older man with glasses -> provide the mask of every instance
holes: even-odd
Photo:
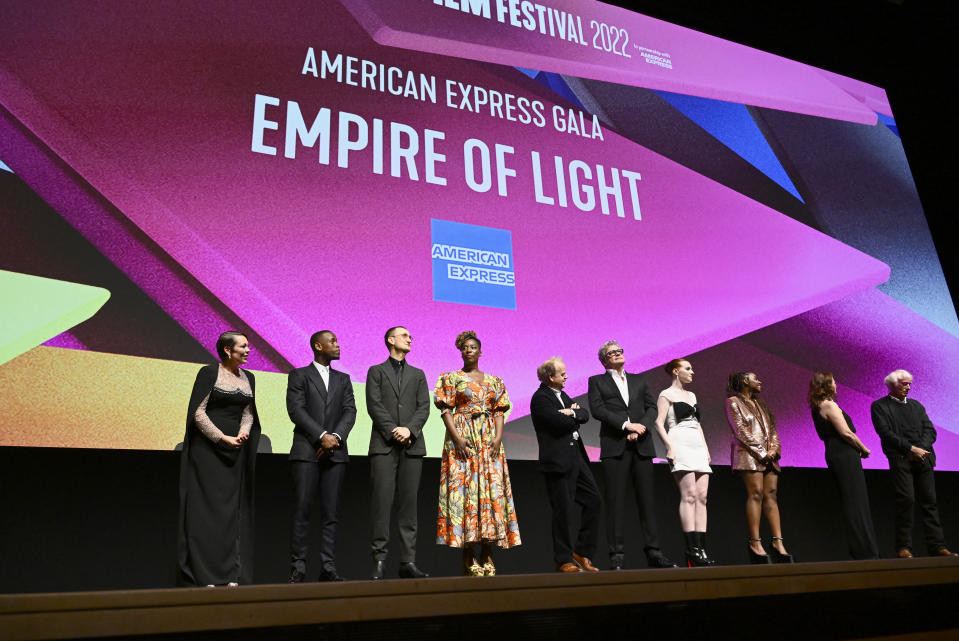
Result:
[[[625,544],[623,529],[623,515],[626,491],[631,481],[634,488],[645,541],[644,549],[649,567],[654,568],[678,567],[660,551],[654,508],[654,483],[652,459],[656,454],[651,434],[657,414],[656,400],[650,391],[644,376],[625,372],[624,349],[615,341],[609,340],[599,348],[599,359],[606,370],[603,374],[591,376],[588,381],[588,400],[591,414],[600,422],[601,459],[606,480],[605,501],[607,511],[606,528],[611,570],[620,570],[624,567]]]

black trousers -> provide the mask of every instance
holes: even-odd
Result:
[[[912,538],[914,518],[914,505],[918,502],[926,540],[927,553],[933,554],[946,547],[938,510],[933,468],[928,461],[911,460],[904,456],[894,456],[889,458],[890,468],[895,498],[895,543],[897,549],[912,548]]]
[[[609,457],[602,460],[603,468],[606,481],[606,500],[607,510],[606,529],[610,560],[622,563],[625,548],[623,527],[626,492],[631,481],[636,496],[637,506],[645,543],[644,552],[658,551],[660,547],[654,509],[654,483],[652,458],[640,455],[633,447],[628,446],[621,457]]]
[[[840,495],[846,532],[849,554],[854,559],[874,559],[879,557],[866,484],[863,472],[860,456],[856,450],[837,437],[826,442],[825,456],[827,464],[835,479]]]
[[[602,502],[600,491],[585,456],[577,456],[577,466],[567,473],[544,473],[552,514],[553,561],[558,566],[572,560],[572,552],[593,560],[598,544]],[[571,533],[574,515],[574,504],[581,508],[580,525],[575,547],[572,542]]]
[[[422,457],[408,457],[399,447],[394,447],[388,454],[375,454],[369,456],[372,493],[371,502],[372,555],[373,561],[382,561],[386,559],[390,529],[391,509],[395,505],[400,539],[399,560],[404,563],[415,562],[417,526],[417,498],[422,466]]]
[[[339,514],[340,491],[346,468],[346,463],[333,463],[327,459],[316,462],[291,461],[291,475],[294,493],[294,510],[291,530],[290,549],[292,569],[305,573],[308,548],[310,517],[315,499],[319,494],[320,544],[320,561],[322,571],[335,570],[335,537]]]

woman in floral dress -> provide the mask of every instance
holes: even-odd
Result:
[[[510,483],[506,457],[502,441],[505,412],[511,407],[502,379],[479,371],[478,364],[481,353],[481,343],[474,332],[467,331],[457,335],[456,346],[462,354],[463,369],[442,374],[435,387],[435,405],[439,408],[447,431],[442,455],[437,528],[437,543],[463,549],[463,562],[465,574],[473,576],[494,576],[495,572],[492,556],[493,545],[508,549],[521,543]],[[477,560],[474,547],[480,544],[480,555]]]

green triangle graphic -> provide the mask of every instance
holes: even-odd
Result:
[[[111,296],[107,289],[0,270],[0,358],[0,365],[92,317]]]

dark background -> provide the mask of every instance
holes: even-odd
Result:
[[[15,448],[0,448],[0,593],[173,587],[175,578],[178,452]],[[781,476],[780,501],[786,545],[800,562],[848,559],[838,496],[829,470],[788,467]],[[293,504],[286,455],[260,454],[257,465],[256,558],[255,575],[257,583],[281,583],[288,578],[288,536]],[[535,461],[512,461],[510,471],[523,545],[495,555],[499,573],[552,572],[550,516],[544,483]],[[337,550],[338,570],[348,579],[366,579],[370,570],[368,498],[369,468],[366,457],[351,457],[345,481]],[[714,466],[709,495],[708,551],[722,564],[747,563],[743,484],[724,466]],[[460,552],[434,544],[440,461],[431,458],[425,462],[420,492],[418,563],[435,577],[460,574]],[[666,465],[657,464],[654,472],[662,550],[674,560],[680,561],[684,545],[678,518],[678,492]],[[894,557],[892,493],[887,471],[866,470],[872,509],[882,557]],[[959,473],[938,474],[939,504],[947,539],[959,535]],[[631,497],[627,497],[627,568],[645,568],[639,524]],[[608,568],[605,544],[601,543],[596,562],[602,570]],[[393,553],[388,560],[388,576],[395,576],[398,561]],[[919,555],[925,552],[922,534],[917,529],[915,547]],[[319,535],[314,527],[310,544],[315,558]],[[320,569],[315,563],[308,568],[308,579],[314,580]],[[593,464],[597,481],[603,483],[601,466]],[[764,525],[763,536],[768,546],[769,534]]]
[[[611,3],[886,88],[955,304],[959,258],[952,249],[951,154],[954,102],[954,17],[950,3],[906,0],[692,2],[683,0]],[[160,452],[0,448],[0,592],[22,592],[165,587],[174,583],[178,453]],[[800,561],[845,559],[845,541],[835,488],[828,469],[786,469],[781,479],[780,500],[787,545]],[[281,582],[288,576],[287,540],[291,510],[291,494],[285,455],[275,454],[258,457],[256,581]],[[550,571],[549,513],[543,482],[532,460],[510,463],[523,546],[496,556],[501,573]],[[368,466],[365,458],[354,457],[348,470],[338,548],[339,570],[348,578],[365,578],[369,569]],[[725,467],[716,466],[710,491],[709,551],[723,564],[746,562],[742,487]],[[458,574],[459,552],[433,545],[439,462],[431,459],[425,465],[421,490],[419,562],[434,575]],[[656,468],[657,506],[664,552],[678,561],[683,547],[676,508],[679,495],[665,465]],[[865,472],[882,555],[892,557],[892,496],[886,471]],[[959,531],[959,473],[939,473],[939,507],[948,539]],[[629,510],[627,567],[643,567],[639,530],[634,511]],[[916,548],[922,550],[922,537],[917,531]],[[396,560],[391,557],[389,568],[394,573]],[[597,561],[605,568],[605,553]]]

